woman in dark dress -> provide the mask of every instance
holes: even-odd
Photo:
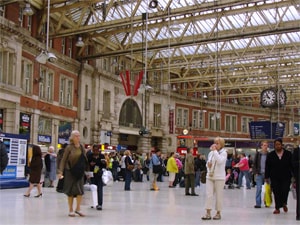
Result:
[[[82,217],[85,216],[80,210],[81,203],[84,192],[83,188],[84,182],[84,174],[79,179],[73,176],[70,170],[77,162],[83,154],[85,163],[85,171],[89,171],[88,161],[86,155],[85,149],[83,147],[80,143],[80,135],[79,131],[75,130],[71,132],[70,140],[70,144],[66,148],[62,160],[61,160],[58,172],[58,178],[60,179],[64,178],[64,193],[68,196],[69,216],[74,218],[76,214]],[[76,207],[74,212],[73,208],[73,201],[76,197]]]
[[[29,179],[30,185],[25,195],[24,193],[24,197],[30,197],[30,193],[34,186],[36,185],[38,192],[38,194],[34,197],[41,197],[42,195],[41,182],[40,184],[42,169],[43,165],[42,158],[42,153],[40,147],[37,145],[33,145],[32,150],[32,157],[30,163],[30,167],[29,165],[30,170],[29,175],[30,175]]]

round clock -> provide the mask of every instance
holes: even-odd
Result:
[[[188,134],[188,130],[186,129],[184,129],[183,132],[184,135],[187,135]]]
[[[278,94],[278,101],[280,106],[284,106],[286,103],[287,98],[285,90],[281,89]]]
[[[276,105],[277,94],[275,90],[273,89],[266,89],[261,92],[261,105],[264,107],[274,107],[272,106]]]

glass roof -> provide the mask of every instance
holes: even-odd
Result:
[[[254,83],[259,81],[268,84],[277,83],[276,78],[270,75],[276,70],[282,80],[295,79],[296,84],[299,76],[300,52],[300,3],[293,0],[256,0],[250,1],[244,0],[238,1],[230,0],[226,1],[208,0],[158,0],[158,8],[149,8],[149,0],[91,0],[87,1],[77,0],[53,2],[53,7],[57,9],[55,16],[62,19],[64,26],[54,28],[56,35],[87,35],[91,46],[94,41],[98,43],[106,42],[107,52],[103,51],[87,57],[93,58],[109,56],[108,50],[127,56],[132,55],[136,60],[141,62],[144,58],[142,52],[147,51],[146,57],[149,69],[158,68],[161,63],[166,71],[170,70],[172,79],[171,83],[190,83],[187,87],[192,86],[191,91],[198,89],[209,91],[217,81],[212,79],[216,75],[215,71],[221,71],[222,85],[234,89],[238,79],[246,79]],[[246,87],[240,90],[244,95],[254,91]],[[258,93],[264,86],[255,86]],[[284,80],[283,84],[287,89],[290,85]],[[60,15],[60,10],[65,15]],[[199,83],[205,83],[201,87]],[[292,77],[287,79],[286,75]],[[215,69],[220,66],[220,70]]]

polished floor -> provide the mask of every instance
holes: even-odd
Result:
[[[288,224],[286,225],[300,224],[300,221],[295,221],[295,201],[290,193],[288,205],[289,209],[288,213],[281,212],[279,215],[273,215],[274,205],[269,208],[256,209],[253,207],[255,202],[255,189],[248,190],[244,189],[224,189],[224,209],[222,212],[222,219],[219,221],[214,220],[206,221],[201,220],[201,216],[204,215],[205,189],[205,184],[195,190],[200,196],[184,196],[184,188],[168,188],[168,182],[163,182],[159,183],[160,191],[149,191],[149,183],[146,181],[142,183],[131,182],[132,191],[124,191],[124,182],[117,182],[109,187],[104,187],[104,199],[103,210],[99,211],[91,208],[92,202],[91,192],[86,191],[82,206],[82,210],[86,215],[86,217],[68,217],[67,202],[66,195],[55,192],[55,188],[43,188],[43,195],[40,199],[32,197],[28,198],[22,197],[27,188],[9,189],[4,189],[0,190],[0,225],[41,224],[48,225],[105,224],[135,225],[150,224],[163,225],[168,224],[172,225],[177,224],[201,224],[244,225],[277,225]],[[37,193],[35,188],[30,195],[33,196]]]

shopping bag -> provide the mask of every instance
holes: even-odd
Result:
[[[103,168],[102,179],[104,185],[111,186],[113,183],[113,177],[111,171],[104,169]]]
[[[296,184],[294,181],[291,185],[291,188],[290,189],[292,193],[293,199],[297,200],[295,199],[297,199],[296,188]]]
[[[270,184],[265,183],[267,184],[263,185],[265,186],[265,194],[264,199],[265,205],[266,207],[270,207],[272,203],[272,194]]]

